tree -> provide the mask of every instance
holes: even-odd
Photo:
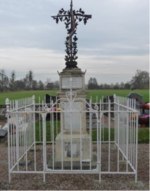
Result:
[[[9,79],[6,75],[4,70],[2,69],[0,72],[0,90],[1,92],[8,89],[9,83]]]
[[[3,85],[4,89],[8,89],[9,85],[9,79],[5,74],[3,81]]]
[[[109,85],[105,83],[104,85],[103,83],[103,88],[105,89],[109,89],[110,87],[110,85]]]
[[[145,71],[137,70],[135,76],[133,76],[130,82],[131,83],[131,87],[135,89],[138,89],[136,88],[141,89],[148,89],[149,87],[149,72]]]
[[[93,78],[91,77],[88,82],[88,89],[98,89],[98,84],[96,78]]]
[[[54,89],[54,84],[55,83],[51,82],[47,84],[46,87],[48,89]]]
[[[119,89],[119,83],[118,82],[114,85],[114,89]]]
[[[32,89],[33,83],[33,72],[30,70],[26,75],[25,79],[24,77],[25,86],[27,90]]]
[[[125,82],[124,89],[130,89],[131,87],[131,86],[130,82],[127,82],[126,84]]]
[[[15,88],[19,90],[24,90],[25,88],[25,84],[24,80],[16,80],[15,83]]]
[[[103,84],[100,84],[99,87],[99,89],[103,89]]]
[[[111,82],[110,89],[114,89],[114,84],[112,83]]]
[[[49,78],[48,77],[45,83],[45,86],[47,86],[47,84],[51,82],[51,79]]]
[[[36,80],[33,80],[32,83],[32,88],[33,90],[37,90],[38,88],[38,84]]]
[[[125,85],[123,82],[121,82],[120,87],[122,89],[124,89]]]
[[[33,77],[33,72],[31,70],[28,72],[28,76],[29,88],[32,89]]]
[[[23,80],[25,84],[25,89],[29,89],[29,79],[28,81],[29,78],[27,73],[25,77]]]
[[[10,85],[10,89],[13,90],[15,89],[15,83],[16,75],[14,69],[11,73],[9,87]]]
[[[44,85],[42,81],[40,80],[38,83],[38,89],[43,90],[44,89]]]
[[[54,81],[54,87],[55,89],[59,89],[59,81],[57,80],[58,81]]]

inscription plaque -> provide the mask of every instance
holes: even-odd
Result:
[[[72,130],[77,130],[80,129],[80,125],[81,113],[75,112],[69,113],[71,112],[65,112],[64,115],[64,129],[69,130],[71,130],[71,126],[72,128]],[[64,106],[64,109],[69,111],[69,103],[66,102]],[[74,103],[73,104],[73,108],[75,108],[76,104],[82,103],[80,102],[76,102]]]
[[[83,87],[82,84],[82,77],[72,77],[72,87],[73,89],[82,88]],[[62,89],[70,89],[70,77],[63,77],[62,80]]]

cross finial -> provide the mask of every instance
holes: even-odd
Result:
[[[78,10],[77,11],[73,10],[73,0],[70,0],[70,10],[68,11],[66,11],[62,8],[56,16],[52,16],[52,17],[56,22],[57,23],[60,21],[65,21],[65,25],[67,30],[68,37],[67,35],[65,43],[66,45],[66,50],[67,55],[65,55],[66,67],[67,68],[75,68],[77,67],[77,63],[76,61],[78,57],[76,55],[78,51],[77,48],[77,42],[78,38],[76,36],[76,31],[78,23],[79,22],[83,21],[84,24],[86,24],[88,19],[89,19],[93,16],[89,15],[86,15],[84,11],[81,8]]]
[[[73,1],[71,0],[70,8],[71,7],[72,9],[73,5]]]

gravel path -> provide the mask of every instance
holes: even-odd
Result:
[[[1,128],[5,125],[7,121],[5,120],[0,120],[0,128]]]
[[[0,190],[56,190],[149,190],[149,145],[147,144],[139,144],[138,149],[139,154],[138,165],[138,180],[143,182],[144,186],[143,188],[141,184],[141,187],[131,183],[131,181],[134,181],[134,176],[132,175],[102,175],[102,180],[104,180],[103,184],[98,184],[97,179],[98,181],[98,175],[80,174],[72,175],[74,174],[47,174],[46,177],[46,183],[43,183],[43,179],[42,175],[32,174],[24,175],[26,174],[13,174],[11,183],[8,183],[8,177],[7,148],[6,143],[0,143],[0,179]],[[38,150],[37,153],[41,153],[42,155],[42,151]]]

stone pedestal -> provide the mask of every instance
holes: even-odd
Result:
[[[70,111],[70,112],[67,112],[61,113],[61,131],[59,135],[58,134],[56,138],[55,157],[55,161],[58,162],[62,160],[62,156],[64,162],[75,161],[91,161],[92,159],[92,147],[91,138],[87,132],[86,131],[86,113],[81,111],[86,111],[86,105],[85,101],[87,93],[85,90],[85,73],[80,70],[82,69],[77,68],[73,68],[71,69],[65,69],[59,74],[60,78],[60,91],[56,94],[60,98],[64,98],[64,100],[60,100],[60,105],[62,101],[63,103],[63,108],[66,112],[66,110]],[[69,92],[72,88],[72,92],[76,92],[76,96],[75,94],[71,95],[76,97],[78,99],[71,103],[72,105],[72,113],[70,109],[70,103],[66,100],[65,101],[66,96],[66,92]],[[82,107],[82,109],[78,108]]]
[[[71,134],[69,132],[65,131],[59,134],[56,139],[56,150],[55,161],[61,161],[62,159],[62,154],[63,156],[63,161],[71,161],[71,156],[73,161],[91,161],[92,154],[90,150],[91,142],[91,137],[86,133],[84,133],[80,135],[79,132],[75,131],[72,133],[72,137]],[[72,148],[71,150],[71,145],[72,144]],[[72,139],[72,143],[71,143],[71,139]],[[63,146],[63,150],[62,148]]]

